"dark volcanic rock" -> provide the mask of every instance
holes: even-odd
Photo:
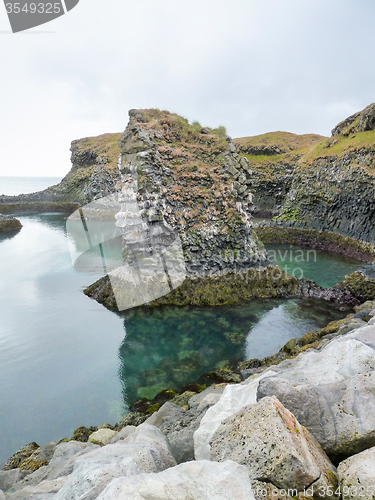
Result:
[[[22,224],[19,220],[9,216],[1,215],[0,213],[0,232],[14,231],[18,231],[22,228]]]
[[[363,110],[352,115],[339,123],[332,131],[332,136],[343,135],[349,135],[356,132],[363,132],[373,130],[375,129],[375,103],[372,103]]]

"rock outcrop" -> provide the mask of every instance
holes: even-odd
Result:
[[[17,231],[21,229],[22,228],[22,224],[21,223],[18,219],[0,214],[0,233],[2,232]]]
[[[342,135],[347,136],[354,134],[358,132],[364,132],[368,131],[375,130],[375,105],[373,102],[363,110],[352,115],[344,120],[334,127],[332,131],[332,136]]]
[[[374,223],[375,211],[374,197],[375,193],[375,150],[374,146],[375,134],[375,105],[372,104],[360,112],[346,119],[333,129],[332,137],[319,143],[302,157],[294,170],[293,181],[280,215],[277,219],[278,223],[287,226],[332,231],[364,241],[375,243],[375,227]]]
[[[169,112],[156,110],[131,110],[129,123],[119,142],[121,153],[121,173],[138,184],[137,199],[141,215],[150,221],[159,213],[171,229],[180,235],[188,274],[205,275],[209,273],[252,267],[267,260],[265,252],[259,245],[251,224],[252,199],[248,187],[247,160],[236,153],[235,144],[222,130],[204,129],[198,124],[189,124],[187,120]]]
[[[286,132],[273,132],[257,136],[234,139],[238,153],[246,158],[248,162],[249,187],[253,196],[254,212],[255,217],[271,217],[278,214],[284,203],[292,184],[294,172],[302,155],[312,147],[322,141],[324,137],[314,134],[299,135]]]

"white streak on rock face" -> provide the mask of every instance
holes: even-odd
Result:
[[[200,426],[194,434],[194,451],[196,460],[210,460],[210,447],[209,443],[212,437],[222,422],[222,421],[238,412],[243,407],[250,404],[257,404],[256,396],[259,383],[263,378],[275,375],[274,371],[268,370],[260,376],[240,384],[227,385],[218,403],[211,407],[206,413],[201,422]]]
[[[137,500],[178,500],[182,499],[217,500],[255,500],[246,468],[231,461],[219,463],[204,461],[193,461],[181,464],[158,474],[142,474],[131,477],[113,480],[102,493],[98,496],[97,500],[122,500],[126,499]]]

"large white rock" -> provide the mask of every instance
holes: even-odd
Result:
[[[190,461],[156,474],[142,474],[135,476],[113,480],[102,493],[98,496],[97,500],[122,500],[126,499],[137,500],[186,500],[190,499],[205,500],[255,500],[246,468],[232,461],[218,463],[206,461]]]
[[[243,407],[250,404],[256,404],[257,401],[256,396],[259,383],[263,378],[273,376],[276,372],[268,370],[261,375],[247,380],[240,384],[233,384],[226,386],[222,395],[217,403],[207,410],[200,423],[199,427],[194,434],[194,452],[196,460],[210,460],[210,447],[209,443],[216,430],[225,419],[235,414]]]
[[[74,463],[74,469],[68,480],[57,494],[54,500],[94,500],[104,488],[115,478],[143,473],[158,472],[177,464],[171,453],[166,438],[156,427],[147,424],[143,424],[126,439],[117,443],[104,446],[76,459]]]
[[[40,484],[33,486],[27,486],[24,488],[13,493],[7,495],[6,500],[17,500],[28,499],[32,500],[34,499],[54,498],[56,492],[58,492],[67,480],[67,476],[59,479],[42,481]]]
[[[103,444],[104,445],[109,444],[113,438],[117,435],[117,432],[112,430],[108,428],[101,428],[94,432],[90,435],[88,441],[93,443],[98,442]]]
[[[289,490],[294,489],[300,493],[309,487],[317,496],[319,491],[337,487],[336,471],[318,443],[313,437],[275,397],[266,397],[255,405],[245,406],[236,414],[223,421],[210,442],[211,450],[211,460],[218,461],[232,460],[244,466],[248,469],[250,479],[266,482],[279,488]],[[320,498],[327,498],[323,494]]]
[[[13,489],[21,489],[30,485],[36,485],[45,480],[53,480],[61,477],[70,475],[72,473],[75,459],[89,452],[100,448],[99,446],[90,443],[79,442],[75,440],[57,445],[56,449],[52,458],[47,466],[44,466],[27,476],[21,481],[13,485]]]
[[[332,460],[336,463],[375,444],[375,326],[366,326],[332,341],[321,350],[307,352],[274,368],[278,374],[260,382],[257,393],[257,398],[275,395],[315,437]]]
[[[367,500],[373,500],[375,497],[375,446],[360,453],[350,457],[338,465],[338,474],[342,496],[342,500],[352,500],[356,499]]]

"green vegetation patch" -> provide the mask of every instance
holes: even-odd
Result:
[[[306,167],[319,157],[331,157],[333,156],[339,158],[351,152],[365,149],[369,152],[374,152],[375,136],[375,130],[363,132],[357,132],[348,136],[340,135],[325,139],[316,145],[304,156],[302,165],[303,163]],[[375,166],[369,170],[373,170],[375,176]]]
[[[324,137],[317,134],[306,134],[300,135],[287,132],[277,131],[250,137],[245,137],[234,139],[234,141],[239,150],[239,151],[249,149],[247,148],[276,146],[282,151],[284,152],[297,150],[306,151],[317,143],[321,141]]]

